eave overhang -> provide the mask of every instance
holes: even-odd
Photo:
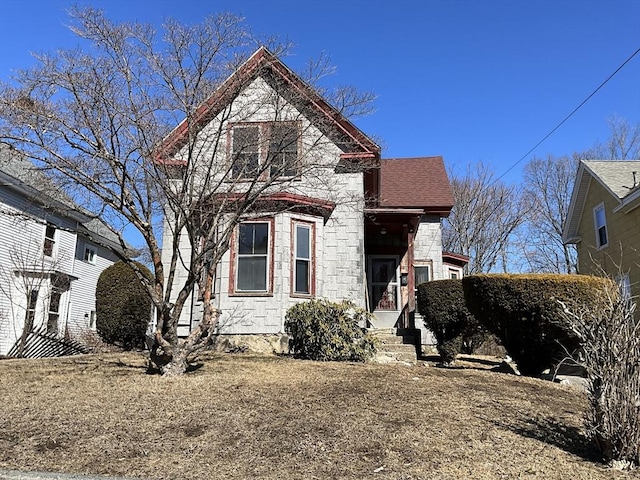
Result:
[[[180,161],[173,158],[176,153],[234,99],[251,81],[267,72],[276,76],[278,81],[295,92],[295,98],[303,99],[304,104],[326,120],[339,135],[349,140],[350,147],[341,157],[341,161],[347,161],[352,154],[354,158],[367,158],[379,163],[381,148],[324,99],[310,86],[291,70],[266,48],[262,46],[242,65],[215,90],[213,94],[198,107],[193,118],[184,120],[172,131],[167,135],[153,155],[156,162],[180,165]]]

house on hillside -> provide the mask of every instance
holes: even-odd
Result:
[[[117,245],[115,235],[100,221],[87,215],[63,194],[19,152],[6,144],[0,143],[0,355],[6,354],[22,336],[25,324],[60,335],[76,335],[86,329],[95,329],[95,292],[97,280],[101,272],[117,260],[103,245]]]
[[[563,242],[577,244],[579,272],[585,274],[598,274],[602,269],[613,278],[617,279],[625,291],[635,297],[640,297],[640,160],[632,161],[582,161],[579,166],[570,204],[568,217],[563,234]]]
[[[186,123],[178,125],[162,145],[162,161],[180,168],[198,168],[187,163],[191,150],[211,145],[211,151],[201,157],[214,159],[206,174],[220,179],[218,187],[232,183],[237,192],[274,174],[274,167],[262,168],[272,156],[273,139],[261,139],[278,131],[289,141],[280,154],[287,170],[275,172],[288,179],[269,190],[237,227],[228,251],[217,266],[214,301],[221,314],[219,334],[282,334],[286,310],[297,302],[320,297],[335,301],[348,299],[374,313],[374,328],[425,328],[415,316],[415,285],[424,281],[461,276],[466,257],[454,254],[442,255],[441,219],[448,215],[454,203],[442,156],[380,159],[380,147],[344,117],[263,46],[199,108],[197,119],[199,141],[188,143]],[[178,334],[186,336],[202,317],[202,306],[196,291],[183,310]],[[168,264],[170,239],[175,230],[170,214],[165,219],[163,261]],[[188,266],[178,265],[177,277],[187,276]],[[312,170],[305,168],[313,162],[318,167]]]

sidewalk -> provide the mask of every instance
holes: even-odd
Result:
[[[0,470],[0,480],[135,480],[121,477],[112,477],[100,475],[87,475],[69,474],[57,473],[35,472],[24,472],[13,470]]]

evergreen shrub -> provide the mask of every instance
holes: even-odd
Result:
[[[285,319],[285,332],[291,337],[289,344],[290,350],[297,358],[325,361],[365,361],[373,357],[376,352],[376,341],[361,325],[367,325],[371,318],[371,314],[365,310],[356,306],[351,302],[346,300],[338,303],[322,299],[315,299],[297,304],[288,309]]]
[[[462,281],[467,306],[476,319],[500,340],[507,352],[517,364],[521,373],[525,375],[537,376],[546,369],[551,368],[569,355],[573,355],[580,348],[580,339],[561,315],[562,301],[570,307],[583,308],[597,308],[602,301],[604,291],[610,280],[599,277],[580,275],[542,274],[485,274],[465,277]]]
[[[96,291],[96,329],[99,336],[107,343],[119,346],[127,350],[145,347],[145,334],[151,317],[152,303],[147,291],[133,270],[125,262],[117,262],[103,271],[98,280]],[[150,280],[153,274],[143,265],[137,264]]]
[[[487,336],[487,332],[476,320],[466,306],[461,279],[447,279],[428,282],[418,285],[418,309],[424,320],[425,324],[433,333],[437,342],[437,349],[443,363],[448,364],[454,362],[458,353],[472,353],[477,347],[481,345]]]

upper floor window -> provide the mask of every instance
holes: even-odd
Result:
[[[94,248],[87,246],[85,246],[84,251],[83,260],[91,264],[95,264],[97,252]]]
[[[231,130],[231,177],[235,179],[253,179],[257,176],[276,178],[284,177],[289,178],[296,176],[298,172],[298,139],[299,135],[297,124],[293,122],[277,122],[275,123],[247,123],[234,125]]]
[[[604,206],[605,205],[601,204],[594,209],[595,228],[596,238],[596,243],[598,248],[604,247],[608,245],[608,233],[605,212]]]
[[[293,222],[294,230],[293,261],[293,272],[292,293],[302,295],[313,295],[313,289],[314,268],[313,249],[314,225],[305,223]]]
[[[52,257],[54,252],[55,243],[56,227],[51,224],[47,224],[45,230],[45,236],[43,248],[43,252],[45,256]]]
[[[269,291],[270,259],[270,222],[245,222],[238,225],[237,255],[235,285],[235,291],[239,293],[248,292],[261,292],[266,293]]]

